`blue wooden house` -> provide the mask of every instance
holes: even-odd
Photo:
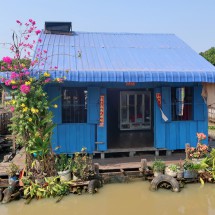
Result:
[[[76,32],[71,30],[71,23],[46,23],[45,29],[40,36],[42,42],[37,44],[37,50],[47,50],[48,59],[45,64],[35,69],[35,73],[39,70],[43,72],[48,71],[53,78],[66,77],[65,83],[58,85],[48,85],[46,89],[50,99],[60,96],[57,102],[58,108],[53,110],[56,126],[53,136],[53,148],[58,148],[57,153],[72,153],[80,151],[82,147],[86,147],[90,153],[104,152],[134,152],[138,151],[163,150],[171,151],[185,148],[187,142],[195,147],[197,141],[196,132],[208,133],[208,122],[207,107],[201,95],[203,82],[215,82],[215,67],[209,63],[194,51],[174,34],[145,34],[123,33],[104,33]]]

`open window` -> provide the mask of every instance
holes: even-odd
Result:
[[[171,90],[171,105],[172,121],[182,121],[193,120],[193,87],[173,87]]]

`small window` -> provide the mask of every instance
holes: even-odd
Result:
[[[62,92],[62,123],[86,123],[87,121],[87,96],[88,94],[87,89],[83,88],[64,88]]]
[[[191,87],[177,87],[171,89],[171,102],[172,120],[175,121],[181,121],[192,120],[193,118],[193,88]]]

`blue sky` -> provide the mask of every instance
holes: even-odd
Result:
[[[10,4],[6,1],[1,2],[0,23],[1,27],[0,38],[0,42],[11,42],[11,38],[12,30],[17,30],[16,19],[24,22],[31,18],[35,20],[39,29],[42,29],[45,21],[71,21],[73,24],[73,31],[79,31],[102,32],[122,32],[145,33],[174,33],[196,51],[199,52],[204,51],[215,45],[215,29],[214,25],[215,19],[215,15],[214,11],[215,5],[215,0],[129,0],[45,0],[10,0]],[[9,55],[8,51],[0,45],[0,59],[4,56]]]

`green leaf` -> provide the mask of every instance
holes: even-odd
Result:
[[[203,186],[204,185],[204,181],[200,176],[199,180],[200,178],[200,182]]]

